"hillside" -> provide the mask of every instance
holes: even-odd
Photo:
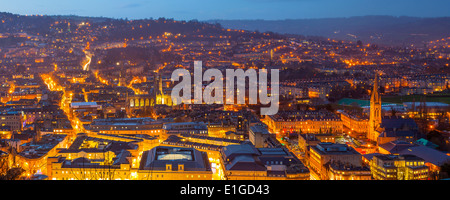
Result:
[[[308,36],[321,36],[329,38],[344,40],[351,40],[355,41],[360,40],[368,43],[372,43],[390,45],[411,45],[409,44],[421,45],[425,42],[439,39],[450,36],[450,17],[435,18],[399,17],[387,16],[365,16],[361,17],[312,19],[299,19],[277,20],[209,20],[210,23],[220,23],[224,28],[241,29],[255,31],[265,32],[269,31],[284,34],[296,34]]]

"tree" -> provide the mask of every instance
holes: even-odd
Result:
[[[440,175],[439,177],[440,179],[449,178],[450,172],[450,162],[448,162],[444,163],[444,164],[440,166]]]
[[[14,180],[18,179],[25,170],[21,168],[10,168],[8,163],[9,163],[11,156],[8,154],[4,155],[0,155],[0,180]]]
[[[361,40],[358,40],[357,43],[358,46],[361,47],[363,46],[363,44]]]
[[[395,108],[391,107],[391,114],[394,118],[396,116],[397,110],[396,112]]]

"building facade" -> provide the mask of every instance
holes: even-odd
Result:
[[[224,174],[225,179],[230,180],[309,180],[310,176],[310,172],[296,156],[284,148],[255,148],[255,146],[250,144],[245,144],[241,145],[230,145],[222,148],[221,151],[220,165]]]
[[[362,158],[361,154],[351,147],[344,144],[328,143],[320,143],[315,146],[310,146],[310,155],[309,162],[312,175],[315,179],[324,180],[330,180],[329,172],[338,171],[341,169],[337,168],[329,168],[335,163],[340,163],[348,168],[352,168],[353,173],[357,173],[355,169],[360,168],[360,171],[366,171],[362,166]]]
[[[343,129],[343,125],[342,121],[339,116],[329,112],[325,111],[300,111],[298,112],[280,112],[276,115],[266,116],[265,121],[268,126],[268,130],[274,133],[279,134],[283,134],[291,132],[314,133],[342,133]]]
[[[423,159],[413,155],[375,155],[370,162],[370,167],[372,175],[375,180],[427,180],[429,177],[429,171]]]
[[[21,131],[23,127],[23,118],[21,114],[17,112],[13,112],[15,113],[1,113],[0,116],[0,126],[5,127],[10,127],[10,130],[13,131]]]
[[[377,141],[377,140],[379,133],[377,130],[380,126],[382,122],[381,97],[379,94],[378,87],[379,89],[378,82],[378,74],[376,74],[374,82],[374,84],[371,96],[370,105],[369,126],[368,125],[367,137],[368,139],[373,141]]]
[[[149,151],[145,151],[142,156],[141,162],[137,173],[139,180],[212,180],[212,172],[207,153],[199,151],[193,148],[186,148],[163,146],[158,146]]]

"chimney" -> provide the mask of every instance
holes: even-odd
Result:
[[[184,171],[184,164],[178,164],[178,171]]]

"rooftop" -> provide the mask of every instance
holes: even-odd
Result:
[[[86,107],[97,107],[97,102],[74,102],[76,103],[71,103],[71,107],[73,108]]]
[[[379,145],[379,147],[393,154],[395,154],[399,152],[410,147],[416,146],[416,145],[403,141],[399,140],[395,140],[384,144]]]
[[[264,126],[260,125],[254,125],[256,126],[251,126],[250,128],[253,133],[259,133],[266,134],[270,134],[270,133]]]
[[[193,148],[186,148],[163,146],[158,146],[143,153],[139,169],[142,170],[147,170],[166,171],[166,164],[172,164],[171,170],[176,171],[179,169],[178,165],[183,165],[183,171],[211,171],[209,160],[206,152],[202,152],[197,150]]]
[[[344,155],[355,154],[359,154],[356,150],[349,146],[345,144],[331,143],[320,143],[315,146],[313,146],[309,147],[313,149],[317,152],[324,154],[340,154]]]
[[[227,170],[231,170],[258,171],[267,171],[268,175],[271,173],[278,173],[282,175],[297,173],[305,173],[309,172],[309,171],[298,158],[286,149],[284,148],[256,148],[251,144],[244,144],[240,145],[230,145],[223,147],[222,152],[222,157],[225,162],[225,167]]]
[[[440,166],[446,162],[450,162],[450,156],[444,153],[434,149],[425,146],[419,145],[418,145],[405,149],[404,149],[398,152],[401,155],[409,154],[410,155],[414,155],[419,157],[423,159],[427,162],[437,166]]]

